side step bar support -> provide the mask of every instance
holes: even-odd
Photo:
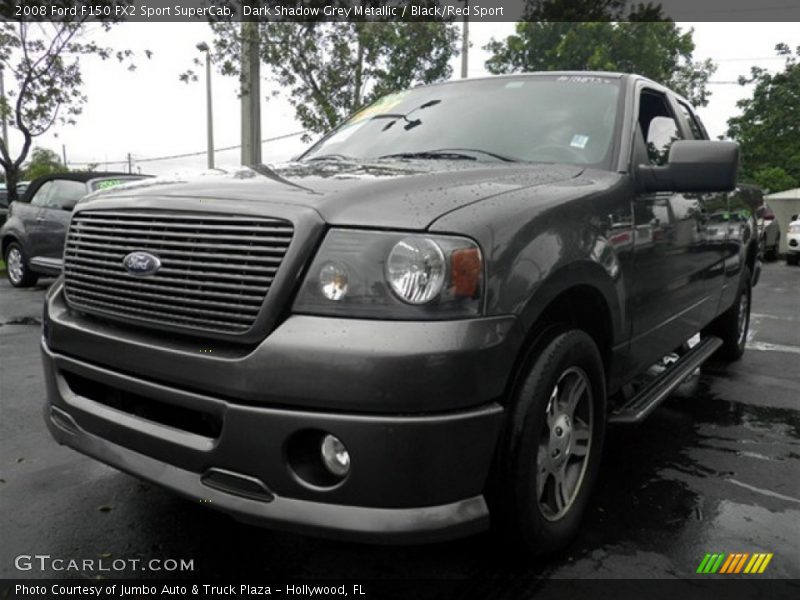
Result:
[[[608,423],[620,423],[631,424],[641,422],[675,389],[698,367],[710,357],[722,344],[722,340],[717,337],[711,336],[705,338],[662,373],[644,386],[633,398],[610,414],[608,419]]]

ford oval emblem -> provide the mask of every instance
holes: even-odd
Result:
[[[125,256],[123,260],[123,265],[127,272],[131,275],[139,277],[144,277],[153,275],[161,268],[161,261],[159,257],[150,253],[141,251],[136,251]]]

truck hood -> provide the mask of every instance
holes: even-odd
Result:
[[[472,203],[513,191],[550,184],[578,177],[584,169],[573,165],[502,163],[455,160],[382,160],[371,163],[336,161],[289,163],[269,169],[242,168],[231,172],[210,172],[200,176],[146,179],[91,194],[81,202],[81,208],[89,208],[93,201],[130,198],[159,197],[212,200],[231,203],[234,212],[236,203],[275,203],[305,206],[316,211],[330,225],[411,229],[425,229],[435,220],[452,211]]]

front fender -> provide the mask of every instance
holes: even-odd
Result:
[[[519,311],[521,323],[525,330],[530,330],[540,318],[545,310],[560,296],[569,291],[578,289],[591,292],[601,297],[608,310],[611,322],[612,342],[615,345],[624,341],[627,336],[625,325],[625,298],[622,279],[618,263],[609,273],[609,268],[591,260],[585,259],[556,267],[548,276],[536,285]]]
[[[19,218],[12,215],[0,229],[0,243],[3,257],[5,255],[5,251],[11,240],[17,240],[25,249],[29,244],[29,238]]]

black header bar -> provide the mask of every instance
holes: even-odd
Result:
[[[4,0],[0,9],[0,21],[103,21],[162,22],[253,21],[284,22],[334,21],[343,22],[384,21],[461,21],[466,17],[473,22],[555,21],[577,22],[586,21],[652,21],[670,19],[674,21],[756,22],[800,22],[800,0],[653,0],[502,0]]]

